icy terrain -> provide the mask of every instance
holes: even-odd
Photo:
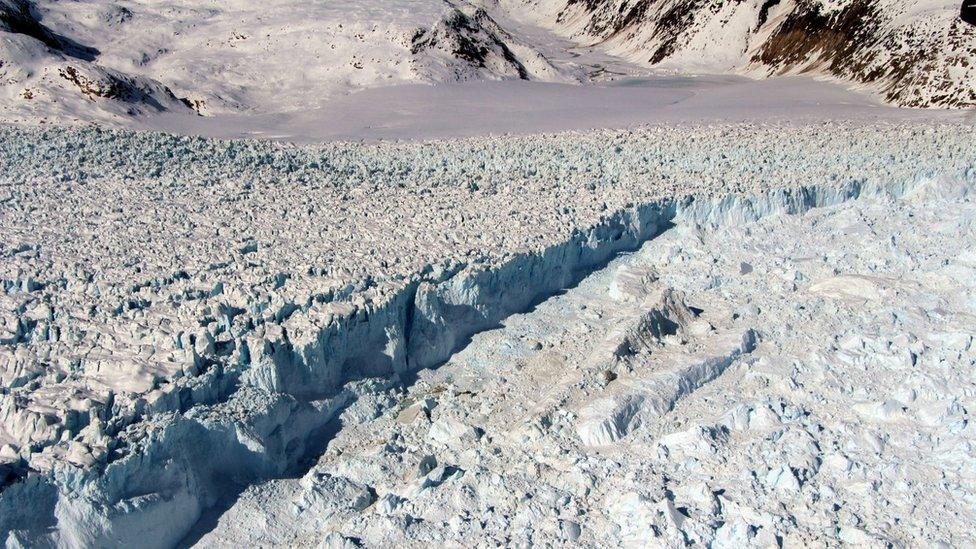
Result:
[[[0,541],[9,547],[352,546],[971,546],[976,501],[972,432],[976,250],[971,192],[976,184],[976,129],[966,108],[976,105],[976,27],[960,21],[955,0],[352,0],[313,1],[0,0]]]
[[[861,121],[868,124],[879,121],[974,122],[972,111],[940,109],[903,109],[880,104],[871,97],[801,75],[764,80],[752,80],[734,76],[651,76],[622,79],[607,84],[584,86],[526,81],[472,82],[457,84],[393,86],[364,90],[328,102],[325,106],[307,111],[261,115],[220,115],[204,117],[168,112],[141,118],[132,122],[134,128],[222,138],[260,138],[302,143],[342,140],[440,139],[493,135],[530,135],[535,133],[635,127],[639,125],[668,123],[683,124],[746,122],[755,124],[800,122]]]
[[[349,547],[348,537],[369,546],[545,546],[878,547],[973,546],[976,459],[969,413],[974,407],[973,299],[976,294],[976,207],[967,195],[973,188],[930,181],[902,199],[868,199],[798,215],[778,214],[717,229],[684,222],[559,295],[481,335],[440,368],[424,371],[403,387],[372,379],[354,384],[360,398],[340,415],[341,428],[328,449],[305,474],[249,487],[199,542],[204,546],[283,545]]]
[[[902,540],[955,539],[957,523],[925,526],[922,516],[887,503],[904,479],[906,505],[924,506],[948,490],[965,505],[965,474],[913,451],[966,451],[968,390],[955,370],[969,365],[965,325],[970,297],[950,276],[965,276],[972,233],[963,192],[975,183],[973,128],[961,124],[879,123],[690,126],[405,144],[299,146],[92,130],[0,129],[0,276],[3,286],[0,413],[0,535],[11,545],[173,545],[181,542],[318,544],[331,531],[380,544],[468,538],[607,542],[647,534],[736,540],[794,533],[812,539],[888,535]],[[882,200],[862,225],[781,216],[750,229],[757,218],[836,204],[863,197]],[[900,377],[880,375],[881,368],[910,368],[918,374],[914,397],[883,392]],[[650,240],[648,248],[575,286],[584,276]],[[828,464],[850,476],[860,499],[850,497]],[[941,472],[944,492],[914,484]],[[893,198],[908,194],[930,207],[927,214]],[[892,470],[887,456],[899,457],[908,473]],[[765,444],[784,452],[782,459],[755,449]],[[898,426],[924,420],[927,431]],[[916,462],[933,468],[924,475],[910,468]]]

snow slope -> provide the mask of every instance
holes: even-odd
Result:
[[[569,286],[622,251],[635,249],[676,222],[705,226],[742,223],[777,212],[798,212],[875,193],[901,195],[935,179],[973,185],[972,128],[963,125],[824,123],[804,125],[723,125],[404,144],[299,147],[267,142],[219,141],[154,134],[2,128],[0,161],[0,283],[3,289],[0,340],[0,477],[0,537],[10,544],[171,546],[211,521],[243,488],[268,480],[301,477],[333,437],[335,418],[370,386],[392,388],[409,383],[416,371],[443,363],[475,336]],[[699,333],[675,299],[663,297],[660,315],[649,314],[612,347],[623,353],[648,341],[645,328],[676,321],[689,336]],[[748,350],[741,337],[716,360],[686,370],[702,384]],[[689,390],[681,380],[660,382],[655,400],[673,402]],[[606,430],[596,420],[581,438],[592,441],[623,437],[626,425]],[[370,489],[346,485],[346,496],[370,504]],[[442,428],[445,439],[470,431],[452,424]],[[825,296],[845,291],[837,282],[822,286]]]
[[[123,0],[109,3],[93,0],[3,0],[0,4],[0,120],[23,122],[106,122],[131,126],[156,114],[253,116],[252,125],[270,115],[288,116],[325,109],[347,94],[364,89],[401,85],[501,80],[597,84],[647,74],[650,66],[683,73],[737,73],[755,77],[802,73],[828,77],[876,92],[886,101],[903,106],[967,108],[976,102],[976,27],[960,22],[956,0],[613,0],[609,1],[525,0],[376,0],[231,2]]]
[[[178,110],[187,108],[167,86],[149,77],[124,73],[95,62],[100,54],[98,50],[59,33],[40,21],[37,9],[27,0],[1,0],[0,5],[0,116],[6,119],[22,119],[36,122],[46,116],[69,117],[76,113],[88,114],[91,110],[117,117],[129,116],[150,110]]]
[[[970,107],[976,105],[976,27],[960,20],[960,1],[948,0],[499,0],[508,10],[588,45],[597,45],[634,62],[685,72],[736,72],[754,76],[803,73],[836,78],[877,92],[886,100],[897,105],[916,107]]]
[[[455,82],[473,79],[529,79],[565,82],[573,77],[560,74],[544,57],[498,26],[486,12],[463,1],[426,0],[297,2],[293,0],[273,0],[257,3],[241,1],[216,3],[187,0],[174,2],[128,1],[108,3],[93,0],[74,2],[6,0],[0,5],[0,21],[13,21],[0,26],[0,117],[30,121],[41,117],[115,120],[147,112],[191,110],[207,114],[235,112],[282,112],[318,107],[330,98],[355,89],[412,82]]]

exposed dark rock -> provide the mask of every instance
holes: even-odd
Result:
[[[155,82],[149,82],[135,78],[101,69],[97,74],[86,74],[71,65],[59,71],[59,75],[66,80],[74,84],[84,95],[93,100],[97,98],[111,99],[127,103],[145,105],[159,112],[168,109],[156,98],[161,96],[166,100],[177,101],[190,108],[198,111],[202,104],[198,105],[184,98],[177,98],[169,88]]]
[[[760,8],[757,26],[757,29],[761,27],[768,21],[769,11],[774,7],[780,4],[780,0],[765,0]]]
[[[457,9],[440,25],[432,29],[417,29],[411,38],[411,53],[416,55],[424,51],[439,47],[445,48],[456,58],[478,68],[486,68],[490,56],[495,55],[501,56],[504,61],[516,71],[520,79],[528,80],[531,75],[515,54],[494,30],[498,26],[483,9],[479,9],[471,16]]]

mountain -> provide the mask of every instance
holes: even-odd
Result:
[[[760,77],[787,74],[814,74],[840,79],[880,94],[887,102],[906,107],[945,107],[956,108],[976,106],[976,27],[960,19],[960,0],[500,0],[510,11],[526,14],[534,22],[587,45],[596,45],[634,62],[682,71],[733,72]]]
[[[97,104],[106,116],[122,116],[148,111],[188,109],[187,103],[176,96],[171,89],[158,81],[143,75],[125,73],[96,62],[101,56],[100,50],[82,43],[47,26],[36,6],[25,0],[0,0],[0,117],[35,119],[47,115],[66,116],[90,110],[88,104]]]
[[[658,68],[681,73],[733,73],[761,78],[785,74],[808,74],[835,79],[872,92],[899,106],[964,108],[976,105],[976,27],[962,20],[959,0],[339,0],[318,3],[287,0],[205,2],[201,0],[122,0],[116,1],[0,0],[0,120],[39,122],[92,121],[117,122],[165,110],[204,115],[285,113],[311,110],[352,91],[396,84],[518,79],[557,82],[586,81],[579,51],[597,51],[628,66]]]
[[[462,1],[420,0],[299,2],[295,0],[208,2],[189,0],[162,3],[143,0],[109,3],[93,0],[72,2],[15,0],[0,0],[0,118],[32,120],[45,115],[105,119],[164,110],[198,111],[203,114],[280,112],[315,107],[335,95],[362,88],[414,82],[452,82],[480,79],[566,80],[543,56],[500,27],[485,10]]]

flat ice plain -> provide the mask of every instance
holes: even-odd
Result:
[[[10,546],[320,545],[683,544],[967,544],[972,510],[971,411],[972,215],[968,193],[974,183],[974,129],[962,123],[861,120],[663,125],[634,129],[418,142],[300,146],[268,141],[231,141],[93,129],[0,129],[2,342],[0,533]],[[935,501],[951,506],[949,519],[925,514]],[[838,209],[792,218],[827,205]]]
[[[798,75],[760,80],[728,75],[702,75],[642,74],[629,67],[616,79],[582,85],[546,82],[506,81],[502,82],[480,81],[457,84],[403,85],[367,89],[337,97],[316,109],[270,114],[232,114],[203,117],[170,113],[145,117],[130,122],[134,128],[222,138],[257,138],[309,143],[340,140],[439,139],[490,135],[629,128],[640,124],[744,122],[803,122],[837,120],[859,120],[867,122],[881,120],[956,121],[972,119],[972,114],[961,110],[902,109],[886,105],[871,97],[825,79]]]

